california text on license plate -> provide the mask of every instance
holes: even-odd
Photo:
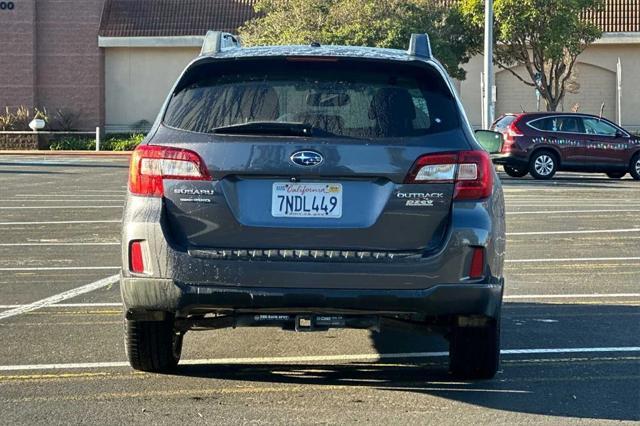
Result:
[[[272,216],[277,217],[302,217],[325,218],[341,218],[342,214],[342,185],[335,183],[281,183],[275,182],[272,188]]]

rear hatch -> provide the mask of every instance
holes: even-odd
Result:
[[[427,64],[338,59],[329,61],[310,58],[273,58],[236,61],[213,61],[195,66],[183,76],[170,101],[161,126],[150,144],[187,149],[198,154],[210,176],[208,180],[164,179],[164,193],[169,230],[175,242],[192,249],[263,249],[416,251],[435,250],[441,245],[449,222],[455,183],[449,164],[456,161],[455,154],[440,155],[469,149],[455,100],[441,75]],[[421,165],[432,166],[421,179],[415,179]]]

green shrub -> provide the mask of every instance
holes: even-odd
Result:
[[[145,135],[137,133],[139,134],[135,134],[113,135],[108,137],[101,147],[101,150],[118,151],[128,151],[133,150],[145,139]]]
[[[130,151],[135,149],[144,139],[146,135],[140,134],[118,134],[110,135],[100,146],[100,151]],[[88,136],[64,136],[54,138],[50,144],[50,150],[95,150],[96,147],[95,138]]]
[[[95,150],[95,139],[90,137],[84,137],[66,136],[59,139],[52,140],[50,144],[50,150]]]

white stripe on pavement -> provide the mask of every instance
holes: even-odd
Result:
[[[46,271],[69,270],[110,270],[121,269],[121,266],[94,266],[92,267],[16,267],[0,268],[0,271]]]
[[[47,225],[52,224],[84,224],[107,223],[120,223],[123,221],[119,220],[82,220],[78,221],[42,221],[20,222],[0,222],[0,226],[9,226],[32,225],[39,225],[43,224]]]
[[[23,306],[5,311],[0,313],[0,320],[15,316],[46,307],[77,296],[83,294],[114,284],[119,281],[120,277],[119,274],[111,276],[58,294]]]
[[[448,352],[424,352],[402,353],[333,355],[319,356],[264,357],[252,358],[229,358],[207,359],[185,360],[180,362],[181,365],[208,365],[231,364],[260,364],[283,363],[314,362],[349,361],[377,361],[385,359],[421,358],[442,357],[448,356]],[[92,363],[69,363],[47,364],[5,365],[0,367],[0,371],[49,370],[80,369],[110,368],[125,367],[130,365],[126,362],[96,362]],[[593,353],[640,352],[640,347],[597,347],[593,348],[560,348],[538,349],[513,349],[501,350],[501,355],[546,354]]]
[[[79,202],[118,202],[123,201],[123,198],[101,198],[99,199],[0,199],[0,202],[22,203],[45,202],[61,202],[65,203],[70,202],[68,203]]]
[[[94,205],[88,206],[82,205],[80,206],[68,205],[66,206],[13,206],[9,207],[5,206],[0,207],[0,209],[7,210],[12,210],[35,209],[92,209],[115,208],[122,209],[124,205]]]
[[[575,234],[589,234],[612,233],[623,233],[640,232],[640,228],[631,228],[629,229],[622,229],[600,230],[587,230],[565,231],[552,231],[520,232],[516,232],[506,233],[507,236],[521,236],[544,235],[552,235]]]
[[[97,302],[95,303],[58,303],[51,305],[47,306],[47,308],[72,308],[95,307],[122,307],[122,303],[104,303]],[[0,305],[0,309],[12,309],[22,307],[28,305],[13,304],[15,305]]]
[[[505,295],[503,299],[541,299],[564,298],[570,299],[575,298],[625,298],[640,297],[640,293],[616,293],[612,294],[568,294],[546,295]]]
[[[21,198],[35,198],[39,197],[44,198],[58,197],[63,198],[72,198],[76,197],[80,198],[87,197],[97,197],[101,195],[97,194],[15,194],[16,198],[20,197]],[[119,194],[125,195],[127,192],[115,191]],[[115,195],[104,195],[110,197],[115,197]]]
[[[41,243],[0,243],[0,247],[5,247],[28,246],[109,246],[120,245],[120,242],[97,242],[93,243],[71,242],[43,242]]]
[[[504,261],[507,263],[538,263],[567,262],[585,262],[614,261],[635,261],[640,260],[640,257],[601,257],[599,258],[563,258],[555,259],[551,258],[541,259],[510,259]]]
[[[543,210],[530,211],[518,212],[507,212],[508,215],[541,214],[568,214],[591,213],[604,213],[627,212],[640,212],[640,208],[635,209],[611,209],[589,210],[551,210],[547,211]]]

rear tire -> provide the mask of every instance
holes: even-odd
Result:
[[[609,178],[614,179],[620,179],[626,175],[626,173],[624,172],[608,172],[610,173],[606,173]]]
[[[545,180],[551,179],[557,171],[559,162],[557,156],[553,153],[549,151],[537,151],[532,156],[530,161],[529,170],[530,174],[536,179]]]
[[[631,162],[630,171],[631,176],[636,180],[640,180],[640,153],[637,153],[633,158]]]
[[[526,176],[529,172],[526,168],[524,169],[517,169],[510,166],[504,165],[506,166],[503,166],[505,173],[510,176],[516,178],[520,178]]]
[[[499,367],[500,359],[500,333],[499,320],[492,319],[485,327],[461,327],[455,326],[451,334],[449,341],[449,353],[450,361],[449,370],[455,376],[464,379],[490,379],[494,377]]]
[[[175,333],[173,316],[169,316],[164,321],[145,321],[125,320],[125,326],[126,330],[125,343],[128,357],[131,367],[137,370],[162,373],[171,371],[175,369],[180,358],[182,348],[183,334]]]

